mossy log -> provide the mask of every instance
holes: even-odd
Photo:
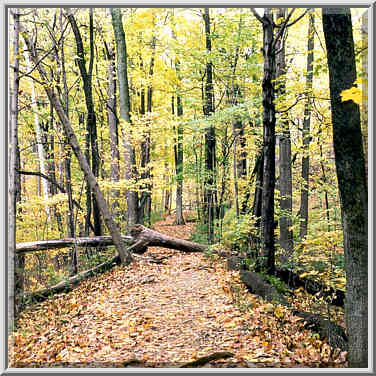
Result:
[[[272,302],[276,302],[284,305],[288,305],[286,298],[276,290],[276,288],[266,282],[260,274],[254,272],[248,271],[241,271],[240,274],[242,282],[247,286],[250,292],[259,296],[260,296],[266,300]]]
[[[348,346],[347,337],[343,328],[328,319],[321,316],[317,314],[309,313],[311,312],[298,311],[294,310],[293,314],[304,319],[306,323],[305,327],[310,330],[319,334],[321,339],[326,339],[330,346],[341,349],[343,351],[348,351]]]

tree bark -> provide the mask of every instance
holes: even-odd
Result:
[[[67,196],[68,200],[67,227],[67,233],[69,237],[75,237],[75,228],[73,204],[73,194],[71,176],[71,157],[69,153],[65,153],[64,158],[64,165],[65,183]],[[64,38],[62,38],[60,43],[61,65],[62,78],[64,90],[64,110],[67,118],[69,121],[69,91],[66,76],[65,62],[64,45]],[[77,274],[78,270],[78,264],[77,251],[74,245],[71,250],[71,275]],[[60,29],[63,34],[63,25],[61,21]],[[90,216],[88,216],[88,221],[90,221]],[[68,143],[67,142],[64,138],[64,143]]]
[[[39,62],[39,57],[36,48],[27,35],[26,31],[22,32],[31,55],[32,60],[36,65],[42,80],[45,82],[44,89],[49,99],[54,106],[55,109],[63,126],[65,134],[70,145],[78,160],[80,166],[84,174],[85,179],[94,193],[98,204],[107,227],[110,233],[121,259],[124,264],[129,264],[133,259],[131,255],[124,247],[119,230],[115,223],[109,210],[106,202],[93,173],[79,145],[78,141],[71,124],[65,113],[61,103],[58,97],[51,86],[48,85],[48,80],[47,75],[43,67]]]
[[[115,37],[117,53],[117,76],[119,84],[120,110],[120,116],[125,122],[126,129],[124,130],[123,141],[125,152],[125,161],[126,169],[125,178],[128,180],[136,180],[136,171],[135,152],[130,139],[131,126],[129,89],[127,65],[127,53],[124,29],[123,28],[121,12],[120,8],[111,8],[112,21]],[[128,221],[129,225],[132,226],[138,222],[138,195],[136,191],[132,189],[127,191]]]
[[[263,157],[264,161],[261,215],[261,247],[260,268],[271,274],[274,272],[275,266],[274,219],[274,201],[275,179],[275,124],[276,124],[274,99],[275,97],[273,81],[275,77],[275,50],[273,47],[273,17],[270,8],[266,8],[263,18],[263,43],[264,65],[264,75],[262,85],[263,109],[263,130],[264,148]]]
[[[178,118],[181,118],[183,114],[183,108],[182,99],[179,93],[177,95],[177,113],[178,119],[176,140],[175,151],[175,167],[177,179],[176,194],[176,225],[184,225],[185,223],[183,215],[183,130],[182,121]]]
[[[309,19],[307,55],[307,71],[306,82],[307,100],[304,111],[303,132],[303,147],[302,170],[303,185],[301,189],[300,221],[300,239],[304,239],[307,235],[308,223],[308,208],[309,186],[309,153],[310,133],[311,105],[310,106],[313,82],[314,38],[314,14],[311,12]]]
[[[22,304],[24,285],[24,258],[16,255],[16,218],[18,187],[17,181],[18,177],[17,170],[18,129],[18,106],[19,84],[19,44],[20,20],[19,9],[15,8],[12,11],[14,23],[13,28],[13,60],[14,66],[10,89],[9,128],[9,144],[8,177],[9,181],[8,190],[8,264],[9,279],[8,300],[8,329],[12,329],[16,318],[22,308]]]
[[[354,102],[350,100],[342,102],[340,95],[342,91],[351,88],[356,78],[356,70],[351,15],[349,8],[323,8],[323,27],[326,44],[329,73],[330,91],[333,131],[333,143],[340,198],[344,241],[345,264],[346,274],[346,296],[345,311],[346,323],[349,340],[348,361],[350,367],[360,368],[368,367],[368,231],[368,210],[367,187],[362,138],[359,106]]]
[[[148,127],[145,133],[145,138],[141,145],[141,167],[143,171],[141,175],[141,179],[150,180],[145,185],[145,189],[141,195],[139,209],[139,223],[144,223],[145,219],[150,223],[151,209],[151,194],[152,186],[151,181],[150,156],[151,146],[150,117],[152,110],[153,87],[151,83],[147,85],[146,98],[146,111],[148,115],[145,120]],[[149,67],[148,77],[150,81],[153,77],[154,71],[155,52],[156,44],[156,38],[154,34],[152,37],[151,44],[152,54]],[[145,97],[144,90],[142,90],[142,105],[143,109],[142,113],[145,114]]]
[[[214,237],[215,201],[215,193],[216,189],[215,184],[216,156],[216,138],[214,125],[211,122],[205,134],[205,160],[206,176],[204,184],[204,205],[203,212],[205,221],[208,225],[208,239],[209,243],[213,243]],[[214,113],[214,98],[213,75],[213,63],[209,60],[206,65],[206,78],[204,94],[204,99],[203,114],[207,117]],[[210,54],[212,49],[211,44],[211,29],[209,8],[205,8],[203,17],[204,19],[205,29],[206,51]]]
[[[107,71],[108,85],[107,93],[108,97],[107,104],[107,116],[109,128],[111,157],[111,181],[118,182],[120,178],[120,167],[119,163],[120,159],[119,146],[118,123],[116,104],[116,80],[115,76],[116,72],[115,63],[115,54],[111,45],[107,49],[107,44],[106,46],[108,63]],[[112,190],[112,198],[113,200],[112,209],[115,216],[120,216],[120,205],[119,201],[120,193],[118,189]]]
[[[263,149],[261,149],[258,154],[255,162],[254,173],[256,174],[256,178],[254,198],[252,210],[253,217],[254,215],[256,219],[255,227],[258,228],[260,227],[261,219],[261,211],[263,179],[263,170],[264,164]]]
[[[280,160],[279,173],[280,205],[281,212],[279,220],[280,230],[280,247],[283,252],[281,259],[282,262],[287,262],[293,253],[293,233],[290,229],[292,222],[292,181],[291,158],[291,143],[290,130],[288,118],[286,113],[282,113],[281,118],[281,134],[279,138],[279,156]],[[277,95],[283,96],[286,90],[285,85],[286,64],[285,59],[285,41],[281,37],[276,44],[276,49],[278,52],[276,64],[276,78],[278,81],[278,88]],[[286,19],[286,8],[279,8],[277,15],[277,19]]]

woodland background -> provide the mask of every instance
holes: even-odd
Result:
[[[327,55],[321,9],[295,9],[277,8],[269,11],[275,26],[271,29],[274,57],[271,78],[275,109],[275,173],[266,167],[265,111],[266,44],[264,23],[268,14],[256,13],[248,8],[173,9],[155,8],[91,9],[23,8],[14,11],[10,19],[10,69],[18,73],[17,87],[11,84],[11,105],[18,122],[16,154],[13,162],[16,185],[15,238],[17,244],[56,239],[112,235],[98,199],[72,150],[69,137],[56,107],[48,94],[53,92],[74,132],[78,143],[111,212],[111,217],[122,235],[127,235],[136,223],[151,227],[165,220],[173,226],[191,226],[183,235],[196,243],[209,245],[205,254],[209,258],[224,250],[241,258],[250,271],[261,266],[273,274],[275,266],[293,271],[334,291],[345,292],[346,280],[343,230],[335,159]],[[75,247],[18,254],[15,259],[15,289],[19,288],[23,307],[31,305],[33,295],[83,271],[112,259],[117,253],[115,247]],[[351,9],[356,81],[341,94],[342,102],[350,101],[360,107],[362,143],[367,168],[368,133],[367,102],[367,31],[362,9]],[[263,179],[269,179],[268,174],[275,176],[272,204],[273,217],[263,216]],[[262,227],[270,226],[274,252],[267,252]],[[337,309],[328,316],[341,324],[344,312]],[[321,300],[320,313],[335,297],[335,292],[328,301]],[[128,257],[120,252],[123,263]],[[271,283],[280,284],[273,276]]]

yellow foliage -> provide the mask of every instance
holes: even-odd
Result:
[[[349,101],[347,100],[351,100],[354,102],[359,105],[367,97],[367,93],[366,93],[357,86],[363,85],[367,86],[369,80],[360,78],[354,82],[354,86],[349,89],[345,90],[342,91],[340,95],[341,95],[342,102]]]
[[[340,95],[341,95],[342,102],[344,102],[350,100],[354,101],[355,103],[359,105],[361,103],[362,99],[362,91],[357,87],[352,87],[352,88],[342,91]]]

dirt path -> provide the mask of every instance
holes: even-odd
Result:
[[[227,271],[222,260],[213,261],[198,253],[188,254],[162,248],[154,247],[149,249],[145,256],[165,257],[162,264],[154,264],[143,260],[135,262],[129,267],[119,266],[82,284],[71,292],[59,295],[26,312],[21,320],[21,326],[14,336],[14,346],[11,354],[13,366],[72,367],[178,367],[184,363],[220,351],[231,351],[234,357],[208,363],[206,367],[290,367],[303,366],[310,367],[323,358],[321,352],[325,350],[325,343],[319,349],[298,319],[286,312],[279,319],[262,300],[248,293],[240,283],[236,272]],[[194,226],[190,223],[184,226],[173,226],[171,217],[154,225],[155,230],[174,236],[187,239]],[[133,359],[140,363],[126,363]]]

